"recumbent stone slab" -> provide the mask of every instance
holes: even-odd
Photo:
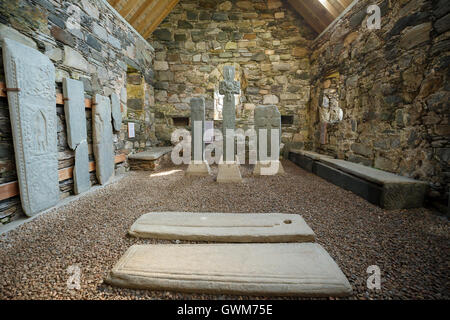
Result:
[[[4,39],[3,46],[3,57],[7,89],[17,89],[21,91],[8,91],[8,100],[15,153],[16,165],[22,206],[26,215],[31,216],[55,205],[59,199],[57,136],[55,78],[55,70],[53,65],[47,57],[36,50],[10,39]]]
[[[158,290],[172,290],[178,292],[190,292],[247,295],[299,296],[312,297],[346,296],[352,294],[352,289],[345,276],[330,256],[318,243],[278,243],[276,244],[228,244],[134,245],[128,250],[114,267],[105,281],[110,284],[127,288]]]
[[[101,185],[108,183],[113,176],[114,172],[114,155],[112,131],[110,99],[96,93],[94,100],[93,109],[93,146],[96,163],[96,175]]]
[[[64,106],[67,130],[67,139],[69,147],[75,151],[75,162],[73,174],[74,180],[74,191],[76,195],[89,190],[90,186],[89,162],[85,108],[84,86],[82,81],[65,78],[63,80],[63,90],[65,101]]]
[[[131,226],[129,234],[141,238],[154,238],[172,240],[210,241],[221,242],[315,242],[315,234],[300,215],[275,213],[265,214],[204,213],[168,212],[147,213],[142,216]]]

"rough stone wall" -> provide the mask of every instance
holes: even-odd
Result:
[[[56,66],[56,84],[57,92],[62,92],[62,78],[67,77],[83,81],[87,98],[97,93],[108,96],[114,92],[120,94],[123,110],[123,126],[120,134],[114,134],[115,154],[134,152],[146,148],[146,141],[152,141],[151,117],[149,107],[153,89],[151,85],[153,75],[152,66],[154,55],[153,48],[143,39],[138,36],[101,0],[64,1],[60,0],[1,0],[0,5],[0,28],[2,34],[15,39],[21,37],[49,57]],[[0,184],[17,180],[15,169],[13,145],[7,100],[0,97]],[[127,112],[127,71],[130,67],[140,74],[145,84],[145,100],[142,107],[144,111],[138,114]],[[59,169],[73,166],[74,154],[67,145],[64,109],[62,105],[56,105],[55,110],[58,117],[58,133]],[[21,209],[19,196],[0,201],[0,223],[4,223],[18,217]],[[72,193],[73,181],[70,179],[60,182],[61,199]],[[86,117],[88,133],[88,143],[92,144],[92,118],[90,109],[86,109]],[[127,139],[127,121],[136,122],[136,139]],[[126,169],[128,163],[116,164],[116,171],[120,172]],[[0,52],[0,81],[4,82],[4,73],[2,65],[2,58]],[[97,183],[94,172],[91,176],[93,184]],[[94,160],[92,149],[90,144],[90,160]]]
[[[312,71],[310,116],[312,148],[321,152],[402,175],[431,182],[430,197],[445,200],[450,180],[450,139],[449,114],[450,8],[447,0],[377,0],[362,0],[353,8],[334,26],[314,43],[311,61]],[[323,110],[323,94],[330,84],[326,76],[334,72],[339,72],[337,88],[339,106],[343,111],[343,120],[327,124],[325,132],[320,117]],[[367,30],[367,6],[377,3],[381,9],[381,30]],[[321,142],[321,135],[325,134],[327,138]]]
[[[176,128],[172,118],[176,116],[189,117],[189,102],[192,97],[199,96],[205,97],[207,111],[206,120],[214,120],[214,100],[219,101],[218,90],[219,82],[223,80],[222,72],[225,65],[234,65],[236,69],[236,80],[241,81],[241,92],[236,114],[238,127],[247,128],[253,126],[253,110],[257,104],[276,104],[283,116],[293,116],[293,122],[283,126],[283,142],[304,142],[308,135],[307,112],[310,91],[308,45],[316,35],[298,14],[283,2],[274,0],[238,1],[192,0],[181,0],[180,2],[153,34],[150,41],[156,50],[155,67],[155,116],[157,137],[169,143],[172,130]],[[215,128],[221,128],[220,118],[216,117]]]

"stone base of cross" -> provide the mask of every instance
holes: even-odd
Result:
[[[280,161],[278,160],[271,160],[267,161],[257,161],[254,168],[253,173],[253,175],[257,176],[272,175],[284,175],[285,173],[284,169]]]
[[[212,173],[211,172],[209,165],[206,161],[201,161],[197,162],[192,160],[189,164],[187,169],[184,175],[188,177],[193,176],[208,176]]]

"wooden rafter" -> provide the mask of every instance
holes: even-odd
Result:
[[[143,3],[133,15],[129,20],[129,23],[134,26],[136,22],[142,15],[155,1],[156,0],[147,0],[143,2]]]
[[[313,29],[320,34],[324,30],[344,11],[347,6],[351,4],[352,0],[287,0],[292,7],[298,12]]]
[[[144,38],[148,37],[158,26],[167,16],[173,9],[179,1],[180,0],[170,0],[166,7],[164,8],[160,14],[158,10],[158,15],[154,16],[156,17],[150,20],[151,21],[152,21],[147,29],[143,34]]]
[[[119,12],[125,19],[129,13],[135,8],[139,1],[140,0],[128,0],[121,10]]]

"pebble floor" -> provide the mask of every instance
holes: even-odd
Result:
[[[286,176],[260,177],[251,177],[251,167],[244,166],[240,168],[245,181],[241,184],[218,184],[214,182],[218,167],[212,167],[213,176],[202,178],[184,178],[183,167],[165,166],[156,173],[142,172],[131,172],[119,181],[45,214],[0,237],[0,299],[248,299],[266,299],[270,297],[250,297],[192,294],[170,292],[121,289],[104,284],[103,280],[120,257],[131,245],[139,243],[171,243],[171,241],[141,240],[127,237],[127,230],[140,215],[153,211],[167,211],[267,213],[276,212],[301,214],[317,235],[317,240],[332,256],[348,278],[355,292],[349,299],[450,299],[449,280],[450,227],[447,219],[425,209],[386,211],[370,204],[361,198],[299,168],[289,161],[283,161]],[[367,267],[377,264],[381,270],[381,290],[367,290]],[[66,283],[69,277],[68,268],[71,264],[79,266],[81,271],[81,290],[69,290]]]

